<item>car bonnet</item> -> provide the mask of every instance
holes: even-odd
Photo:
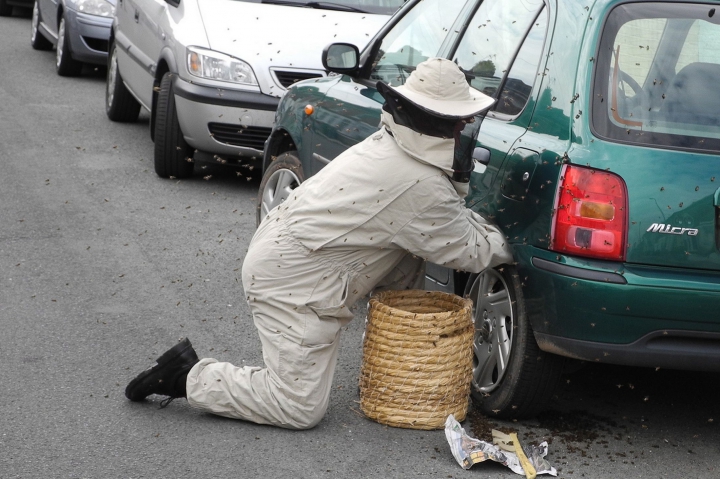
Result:
[[[211,49],[233,56],[249,63],[258,79],[262,92],[268,94],[282,94],[283,90],[272,79],[271,68],[281,67],[322,71],[321,54],[324,47],[333,42],[349,42],[362,49],[389,17],[384,15],[336,11],[277,5],[259,4],[233,0],[206,0],[199,3],[200,9]]]

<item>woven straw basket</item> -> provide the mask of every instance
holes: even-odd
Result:
[[[447,416],[452,413],[459,422],[466,417],[472,372],[474,326],[472,320],[472,301],[448,293],[415,290],[381,292],[369,300],[368,319],[363,347],[363,361],[359,383],[361,408],[365,415],[380,423],[398,427],[417,429],[439,429],[444,427]]]

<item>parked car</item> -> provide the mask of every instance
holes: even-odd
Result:
[[[0,0],[0,16],[4,17],[12,15],[14,6],[20,7],[31,8],[33,4],[33,0]]]
[[[498,223],[514,247],[515,262],[474,276],[428,264],[428,285],[471,296],[474,301],[474,403],[492,417],[526,417],[541,411],[551,397],[569,358],[590,362],[695,370],[720,371],[720,96],[716,91],[720,68],[720,2],[598,0],[592,3],[569,0],[410,0],[360,53],[354,45],[335,43],[324,50],[324,66],[337,75],[294,85],[282,99],[263,160],[264,175],[258,195],[258,221],[301,183],[346,149],[378,129],[382,98],[375,87],[378,80],[401,85],[418,63],[436,55],[454,60],[465,72],[471,85],[498,99],[480,128],[467,206]]]
[[[31,25],[31,46],[37,50],[48,50],[56,46],[56,72],[62,76],[76,76],[80,74],[84,63],[102,65],[107,62],[108,42],[116,0],[34,0]]]
[[[225,163],[242,158],[245,166],[260,165],[264,143],[270,133],[278,100],[292,83],[299,80],[326,76],[319,59],[322,48],[335,38],[364,45],[398,8],[404,0],[345,0],[333,3],[286,0],[182,0],[142,0],[119,3],[112,31],[107,82],[106,109],[108,117],[114,121],[136,121],[141,106],[151,112],[151,134],[155,142],[154,156],[155,170],[159,176],[180,178],[192,175],[195,160],[207,160]]]

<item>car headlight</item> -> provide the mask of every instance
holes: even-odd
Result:
[[[259,85],[250,65],[243,61],[225,54],[197,47],[187,47],[187,64],[189,73],[195,76],[207,79],[251,85]]]
[[[75,4],[78,11],[86,14],[107,17],[113,17],[115,10],[115,6],[106,0],[75,0]]]

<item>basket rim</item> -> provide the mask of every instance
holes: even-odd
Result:
[[[432,291],[415,289],[413,290],[388,290],[380,292],[370,298],[368,303],[369,307],[375,303],[377,308],[383,308],[388,313],[398,317],[417,318],[440,318],[455,314],[462,314],[463,310],[467,309],[472,313],[472,300],[450,293],[439,291]],[[424,297],[434,297],[444,300],[457,306],[457,309],[433,313],[416,313],[386,304],[383,300],[387,298],[403,297],[403,296],[419,298]]]

